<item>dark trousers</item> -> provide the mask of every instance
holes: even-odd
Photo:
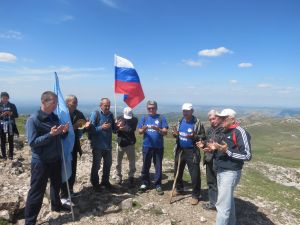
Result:
[[[200,196],[201,183],[200,170],[200,160],[201,156],[199,150],[197,149],[183,149],[181,150],[177,150],[175,157],[174,174],[175,177],[176,175],[178,162],[179,154],[180,151],[183,151],[181,156],[181,160],[177,179],[176,186],[177,189],[183,189],[183,176],[185,165],[187,164],[192,183],[192,197],[195,198],[199,198]]]
[[[13,159],[14,142],[14,136],[13,134],[11,135],[8,134],[3,132],[2,128],[0,132],[1,134],[1,150],[3,158],[4,158],[8,157],[6,155],[6,142],[7,142],[6,138],[8,135],[9,151],[9,158],[12,159]]]
[[[212,159],[211,161],[207,162],[205,162],[206,166],[206,173],[208,190],[208,194],[209,202],[213,205],[215,205],[217,201],[218,192],[217,185],[217,174],[216,169],[214,166],[214,160]]]
[[[73,150],[72,155],[72,173],[68,181],[69,187],[70,192],[72,193],[76,177],[77,165],[77,150],[76,152],[74,148]],[[61,198],[68,198],[68,195],[67,184],[65,181],[61,186]]]
[[[155,160],[154,167],[155,165],[155,177],[154,179],[155,187],[157,187],[161,186],[162,174],[162,162],[164,151],[164,149],[162,148],[151,148],[143,147],[142,154],[143,152],[143,164],[141,174],[142,183],[149,187],[150,183],[150,175],[149,171],[151,166],[152,159]]]
[[[103,157],[103,165],[102,184],[106,184],[109,183],[110,169],[111,169],[112,161],[112,152],[111,150],[93,149],[92,154],[93,152],[93,159],[91,171],[91,184],[95,187],[99,185],[99,177],[98,172],[100,168],[101,160]]]
[[[37,217],[42,205],[43,197],[46,189],[48,178],[50,178],[50,191],[51,205],[51,209],[55,211],[59,211],[61,207],[61,201],[60,203],[59,193],[61,182],[61,161],[51,163],[37,162],[31,162],[31,176],[30,189],[28,193],[25,209],[25,225],[32,225],[36,223]]]

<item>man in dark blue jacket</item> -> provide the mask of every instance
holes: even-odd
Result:
[[[112,163],[112,133],[116,130],[114,118],[113,114],[110,111],[110,100],[107,98],[102,98],[100,104],[100,111],[96,110],[96,111],[92,113],[90,119],[91,125],[89,129],[90,132],[91,144],[93,156],[93,161],[91,171],[91,183],[95,191],[97,192],[101,191],[101,186],[107,187],[106,188],[111,190],[112,186],[109,180],[110,175],[110,171]],[[101,184],[99,184],[99,177],[98,172],[100,168],[100,164],[103,157],[103,172]]]
[[[30,188],[27,199],[25,209],[25,225],[32,225],[36,223],[37,217],[42,205],[43,198],[46,188],[47,182],[49,178],[51,183],[50,187],[51,209],[58,212],[64,210],[61,204],[59,194],[61,183],[61,164],[62,150],[61,137],[66,135],[69,128],[69,124],[61,125],[60,126],[58,117],[53,112],[57,106],[57,95],[50,91],[45,91],[41,97],[41,109],[29,117],[26,124],[26,130],[28,141],[32,151],[31,170],[31,177]]]

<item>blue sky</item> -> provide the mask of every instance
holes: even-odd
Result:
[[[134,65],[139,75],[147,99],[155,99],[160,103],[181,104],[188,101],[194,104],[260,106],[275,106],[300,107],[300,40],[300,1],[294,0],[150,0],[43,0],[0,0],[0,91],[9,91],[13,103],[38,103],[42,92],[46,90],[53,90],[54,78],[53,71],[58,72],[62,90],[65,95],[74,94],[78,96],[80,103],[97,103],[101,97],[107,96],[113,99],[114,68],[113,55],[117,54],[130,60]],[[123,96],[118,95],[116,100],[121,101]]]

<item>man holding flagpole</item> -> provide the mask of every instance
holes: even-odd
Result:
[[[36,224],[37,217],[42,205],[43,198],[46,188],[47,182],[49,178],[51,183],[50,187],[51,209],[58,212],[68,210],[61,205],[59,194],[61,183],[61,164],[62,152],[61,137],[66,137],[69,129],[69,124],[60,124],[58,116],[53,113],[57,106],[58,102],[58,97],[54,92],[46,91],[41,95],[41,109],[29,117],[26,124],[26,131],[28,142],[32,150],[31,171],[30,189],[28,193],[25,210],[25,225],[32,225]]]

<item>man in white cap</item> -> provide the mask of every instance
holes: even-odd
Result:
[[[131,189],[134,185],[134,173],[136,172],[135,159],[135,144],[136,142],[135,131],[137,127],[138,120],[135,116],[134,118],[132,110],[130,107],[125,107],[123,111],[123,115],[117,118],[117,143],[118,141],[117,150],[117,156],[116,175],[116,179],[117,183],[122,184],[122,161],[125,152],[129,161],[128,184]]]
[[[176,191],[173,195],[177,195],[183,192],[183,181],[182,179],[185,166],[187,164],[189,172],[191,177],[192,183],[192,194],[191,205],[197,205],[199,201],[201,186],[200,165],[200,161],[201,157],[200,152],[195,145],[197,141],[205,139],[205,130],[203,125],[197,117],[193,116],[194,109],[191,103],[184,103],[182,106],[183,117],[179,121],[176,128],[175,126],[172,131],[173,135],[176,139],[175,159],[174,172],[175,176],[177,172],[177,167],[179,158],[179,154],[182,150],[180,164],[176,185]]]
[[[216,116],[223,118],[224,136],[224,140],[222,144],[215,142],[208,144],[206,148],[212,151],[216,151],[215,156],[215,164],[217,172],[218,196],[216,206],[217,212],[216,225],[235,225],[236,223],[234,197],[233,192],[239,181],[241,176],[241,172],[244,162],[251,160],[251,152],[250,137],[249,133],[239,126],[236,120],[236,112],[231,109],[225,109]]]

